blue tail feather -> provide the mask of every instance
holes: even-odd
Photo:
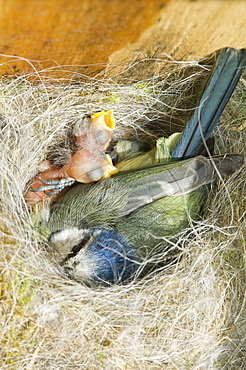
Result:
[[[223,48],[220,52],[213,72],[211,77],[200,100],[199,106],[196,109],[192,117],[188,123],[180,139],[174,148],[171,155],[175,159],[183,159],[196,156],[197,152],[204,141],[206,141],[211,135],[230,97],[234,90],[246,64],[246,49]]]

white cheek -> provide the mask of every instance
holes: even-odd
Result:
[[[76,256],[68,259],[67,261],[64,265],[64,267],[68,267],[72,269],[70,273],[69,272],[70,277],[78,281],[84,282],[88,281],[92,279],[94,275],[93,263],[84,252],[85,251],[80,251]]]
[[[71,252],[72,248],[78,244],[83,238],[87,230],[75,228],[71,228],[69,229],[65,229],[55,233],[51,235],[50,241],[50,245],[58,252],[62,254],[67,254]]]

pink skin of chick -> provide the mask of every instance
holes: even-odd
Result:
[[[54,165],[48,161],[44,161],[46,169],[38,174],[28,185],[29,189],[35,190],[44,185],[47,180],[59,180],[67,178],[71,178],[82,183],[88,183],[97,181],[110,176],[118,171],[113,165],[110,157],[104,152],[107,148],[111,140],[113,130],[115,126],[115,123],[112,111],[111,110],[106,112],[101,112],[91,115],[91,117],[84,120],[84,126],[75,128],[75,137],[79,149],[62,168]],[[57,199],[71,188],[68,186],[57,194],[49,195],[49,192],[28,190],[25,196],[25,199],[28,204],[32,206],[48,197],[52,197],[52,201]]]

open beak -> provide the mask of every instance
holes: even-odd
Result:
[[[95,151],[99,150],[104,152],[107,148],[111,140],[112,136],[112,132],[115,127],[115,121],[112,110],[103,112],[99,112],[91,115],[88,128],[86,132],[84,132],[80,135],[76,136],[76,141],[78,145],[81,149],[85,148],[89,150],[93,150]]]
[[[112,133],[115,127],[115,121],[112,110],[108,110],[110,111],[96,113],[91,116],[91,121],[89,127],[89,131],[90,129],[93,133],[94,139],[96,147],[98,150],[105,151],[107,148],[112,138]]]
[[[113,131],[115,127],[115,121],[112,110],[107,110],[109,111],[94,113],[96,114],[91,115],[91,119],[92,121],[90,125],[98,128],[103,128],[108,131]]]

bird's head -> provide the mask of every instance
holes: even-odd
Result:
[[[125,238],[112,229],[98,228],[82,229],[73,228],[69,229],[61,230],[52,233],[49,239],[50,245],[60,254],[64,256],[63,260],[61,264],[65,273],[68,277],[86,285],[93,286],[110,286],[113,284],[123,284],[131,281],[134,277],[139,267],[139,260],[135,248],[127,242]]]

